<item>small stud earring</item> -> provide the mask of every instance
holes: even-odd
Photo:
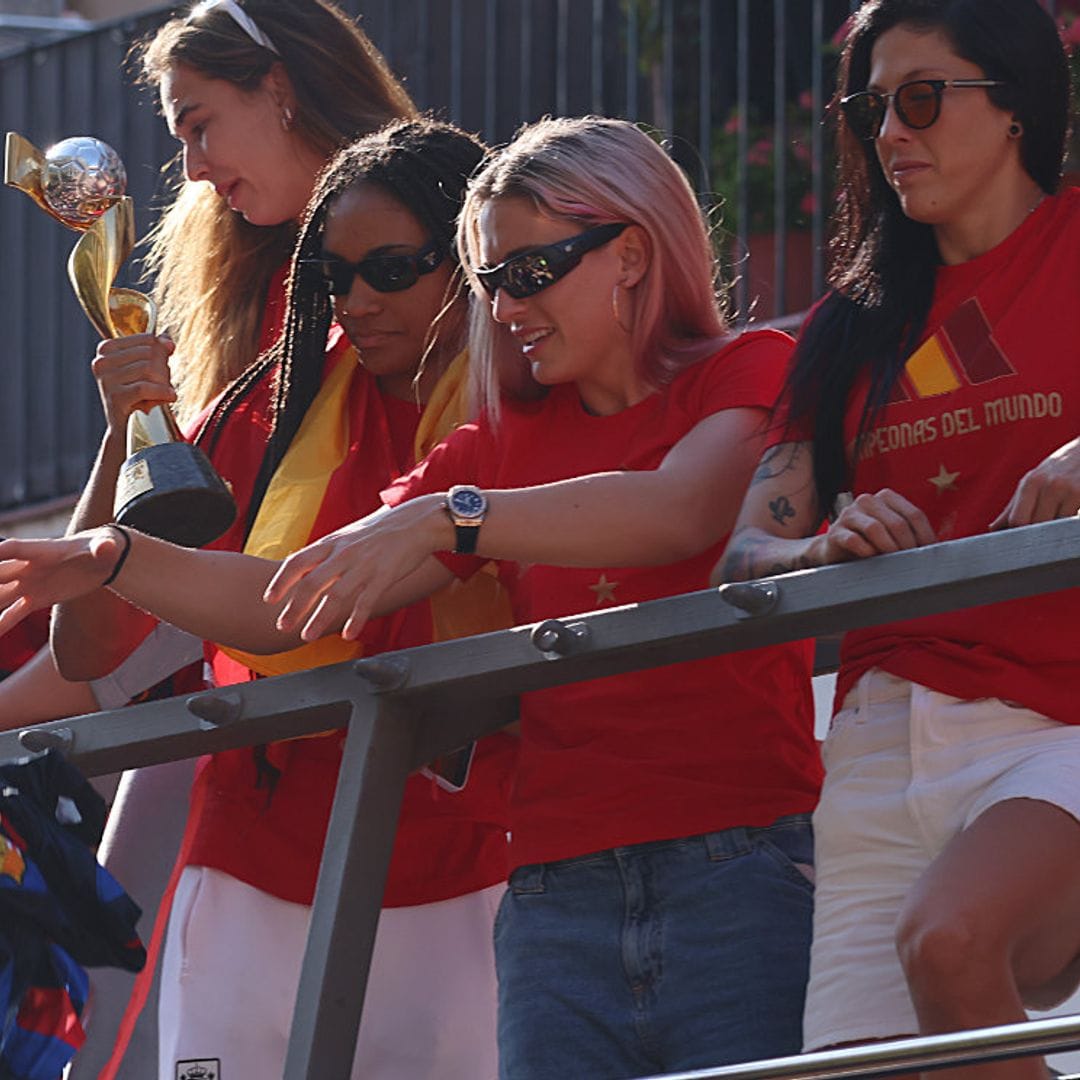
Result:
[[[1009,136],[1013,138],[1017,138],[1022,134],[1023,129],[1019,122],[1014,121],[1009,125],[1008,132]]]
[[[283,130],[287,132],[292,129],[294,120],[294,115],[292,110],[287,106],[283,108],[281,116],[281,126]]]

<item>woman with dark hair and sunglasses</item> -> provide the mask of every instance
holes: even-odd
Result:
[[[260,461],[241,501],[237,552],[173,550],[189,567],[178,575],[133,547],[125,562],[153,567],[154,595],[126,596],[139,607],[211,642],[210,659],[218,685],[298,670],[509,624],[509,611],[492,575],[371,624],[362,638],[347,644],[334,639],[298,648],[280,635],[273,656],[247,653],[241,626],[261,611],[261,588],[232,571],[236,561],[259,568],[380,504],[378,492],[469,414],[465,344],[467,299],[453,241],[467,179],[484,157],[481,142],[449,125],[423,119],[398,122],[343,149],[321,174],[299,234],[282,337],[277,345],[225,392],[207,418],[205,444],[214,460]],[[311,903],[341,755],[342,733],[214,754],[197,775],[161,976],[161,1077],[176,1075],[178,1061],[217,1060],[221,1075],[250,1080],[281,1076]],[[424,774],[409,778],[386,890],[353,1077],[410,1080],[423,1076],[481,1080],[495,1076],[495,981],[490,932],[507,873],[505,803],[517,740],[501,733],[478,746],[464,790],[449,793]],[[177,624],[168,605],[182,594],[198,600]]]
[[[763,443],[767,413],[790,355],[791,339],[772,330],[733,335],[717,312],[710,244],[693,191],[661,147],[630,123],[593,119],[544,121],[526,129],[473,180],[458,233],[474,289],[471,358],[486,410],[479,423],[463,425],[383,497],[396,505],[340,530],[285,563],[260,614],[224,604],[213,633],[254,651],[280,650],[283,641],[363,640],[380,617],[496,560],[519,622],[646,600],[702,587],[725,539]],[[522,744],[511,809],[512,882],[496,922],[500,1071],[504,1078],[629,1077],[793,1053],[799,1047],[810,928],[813,850],[807,815],[816,802],[820,769],[813,737],[808,648],[793,644],[531,693],[522,699]],[[99,584],[127,554],[110,588],[184,626],[205,615],[203,592],[248,596],[269,586],[276,564],[174,549],[144,536],[107,527],[66,540],[1,544],[0,631],[28,607]],[[201,582],[198,593],[162,585],[172,578]]]
[[[1069,78],[1056,27],[1037,0],[871,0],[858,11],[844,48],[838,97],[840,177],[830,291],[807,320],[782,400],[781,423],[751,487],[720,575],[738,579],[843,561],[1075,514],[1080,506],[1080,377],[1076,284],[1080,260],[1080,199],[1074,190],[1057,191],[1069,108]],[[1019,1021],[1027,1004],[1047,1005],[1068,995],[1080,970],[1080,742],[1073,687],[1080,674],[1073,593],[1059,593],[851,632],[843,644],[835,717],[824,749],[827,777],[815,824],[819,858],[814,947],[806,1020],[807,1048]],[[1044,1064],[1029,1060],[949,1070],[956,1077],[1044,1078]]]

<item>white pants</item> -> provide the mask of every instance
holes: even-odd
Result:
[[[211,868],[189,867],[183,871],[174,900],[163,957],[159,1013],[160,1037],[159,1080],[181,1080],[186,1074],[224,1080],[277,1080],[282,1074],[311,908],[278,899]],[[352,1080],[495,1080],[497,1073],[496,1032],[496,990],[492,938],[494,917],[504,889],[502,884],[475,893],[427,905],[381,910]]]
[[[993,805],[1009,799],[1028,798],[1051,803],[1080,820],[1080,729],[997,699],[961,700],[873,669],[857,683],[834,718],[822,751],[827,776],[814,818],[816,879],[813,945],[804,1024],[804,1049],[811,1050],[837,1044],[916,1034],[919,1028],[895,945],[896,921],[904,900],[928,866],[950,840]],[[1046,988],[1046,995],[1068,996],[1070,988]]]

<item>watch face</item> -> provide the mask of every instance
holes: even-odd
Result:
[[[482,517],[486,510],[486,499],[481,491],[472,487],[463,486],[455,488],[449,493],[448,500],[449,507],[455,515],[465,518],[477,518]]]

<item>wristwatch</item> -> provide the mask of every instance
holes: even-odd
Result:
[[[474,485],[455,485],[448,490],[445,503],[445,508],[455,528],[455,554],[471,555],[475,553],[480,528],[488,509],[488,502],[483,492]]]

